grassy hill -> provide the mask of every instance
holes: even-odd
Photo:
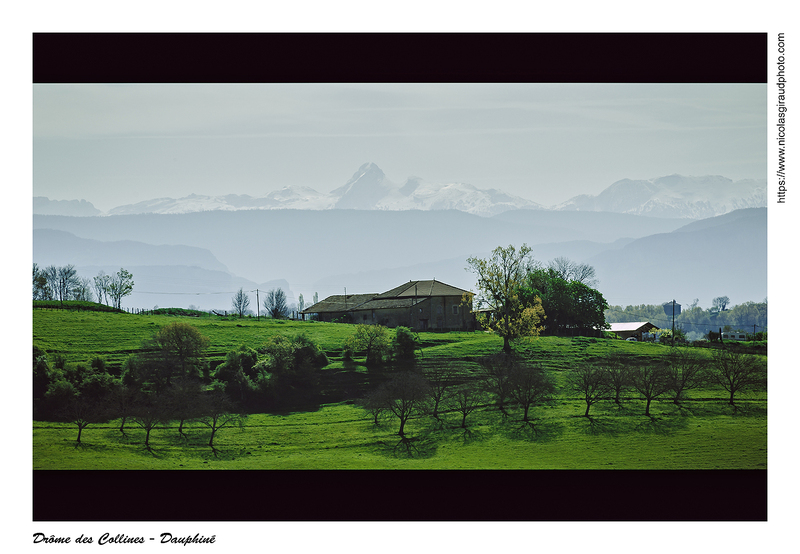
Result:
[[[360,357],[349,363],[341,358],[341,343],[354,332],[354,326],[329,323],[45,310],[33,310],[33,343],[51,356],[62,355],[68,363],[86,363],[95,356],[106,358],[110,372],[117,373],[123,361],[160,327],[175,320],[188,321],[211,340],[208,355],[212,365],[222,361],[226,353],[244,344],[256,348],[274,334],[305,334],[325,351],[331,362],[322,371],[335,401],[306,412],[248,415],[242,427],[223,428],[215,439],[215,449],[208,448],[208,429],[194,422],[185,427],[188,437],[179,436],[177,422],[157,427],[151,434],[151,449],[143,447],[144,431],[130,425],[123,437],[117,421],[91,425],[83,431],[82,443],[76,448],[74,424],[35,421],[33,427],[33,469],[543,469],[762,469],[766,467],[766,391],[738,395],[736,410],[727,404],[725,391],[711,387],[691,391],[680,406],[665,397],[653,403],[650,417],[644,416],[644,400],[629,391],[620,406],[606,400],[592,407],[592,419],[583,418],[584,402],[566,387],[566,373],[573,367],[601,360],[615,352],[641,364],[658,363],[670,347],[606,339],[545,337],[515,345],[517,356],[541,364],[554,379],[558,390],[553,401],[533,408],[534,425],[522,421],[521,411],[512,409],[507,417],[488,404],[469,416],[466,430],[460,427],[460,414],[446,412],[441,425],[429,417],[414,417],[407,426],[408,441],[398,438],[396,420],[382,419],[376,427],[369,415],[352,401],[364,390],[370,374]],[[491,333],[419,333],[422,347],[417,364],[424,370],[450,367],[467,374],[478,371],[477,358],[500,351],[503,341]],[[697,349],[703,355],[710,356],[708,349]]]

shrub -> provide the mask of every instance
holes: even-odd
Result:
[[[406,327],[397,327],[392,346],[393,352],[396,360],[401,361],[411,361],[415,360],[416,350],[418,347],[418,341],[410,329]]]

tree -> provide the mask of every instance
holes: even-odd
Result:
[[[240,288],[237,292],[232,299],[232,306],[235,312],[238,314],[240,318],[244,317],[250,304],[250,300],[248,295],[243,291],[243,288]]]
[[[298,312],[302,312],[304,310],[305,304],[303,294],[299,294],[298,299]]]
[[[131,410],[131,421],[145,431],[145,447],[150,450],[149,440],[151,432],[160,425],[166,422],[169,418],[169,412],[168,407],[164,401],[157,393],[151,392],[140,392]]]
[[[617,405],[621,405],[621,393],[631,385],[631,369],[625,365],[622,358],[618,355],[611,354],[604,362],[603,367],[611,390],[614,394],[614,400]]]
[[[646,408],[645,415],[650,417],[650,407],[652,400],[661,396],[670,390],[671,386],[666,367],[662,365],[648,365],[634,368],[631,371],[631,386],[645,398],[646,402]]]
[[[456,387],[452,396],[456,411],[461,414],[461,428],[467,429],[466,420],[468,415],[475,411],[483,405],[485,401],[483,390],[471,383],[465,383]]]
[[[359,324],[356,327],[354,334],[348,338],[345,345],[345,349],[349,349],[354,352],[365,352],[366,356],[365,364],[369,367],[374,367],[382,365],[390,351],[391,341],[388,331],[384,326],[376,325]]]
[[[713,299],[712,302],[712,307],[716,310],[721,312],[725,310],[730,301],[729,297],[725,296],[721,296]]]
[[[113,307],[117,309],[121,309],[121,302],[123,298],[132,294],[134,283],[132,274],[123,268],[121,268],[117,273],[110,277],[108,285],[108,297],[111,298]]]
[[[78,282],[77,272],[73,265],[68,265],[57,268],[57,272],[56,285],[55,289],[56,293],[56,299],[63,304],[63,301],[70,300],[73,289],[75,288]]]
[[[239,414],[234,411],[235,407],[228,396],[223,391],[215,390],[207,393],[203,398],[198,409],[201,414],[197,419],[199,423],[209,428],[211,432],[208,444],[210,447],[215,448],[213,442],[216,434],[220,429],[235,425],[242,426],[244,422],[244,418]]]
[[[94,298],[92,292],[92,282],[87,278],[78,277],[76,281],[71,294],[73,300],[88,302],[93,302]]]
[[[413,362],[415,359],[418,342],[411,329],[401,326],[396,328],[395,336],[392,343],[392,349],[395,359],[404,362]]]
[[[504,339],[503,349],[507,354],[511,352],[510,341],[526,336],[537,337],[541,330],[540,324],[545,315],[540,302],[526,305],[521,302],[519,291],[524,278],[524,268],[531,263],[530,255],[532,250],[524,243],[518,251],[512,244],[506,248],[498,247],[492,252],[491,258],[485,259],[470,257],[467,261],[470,270],[478,276],[477,287],[479,291],[476,301],[479,307],[486,306],[491,310],[491,314],[480,313],[478,319],[484,328],[494,331]]]
[[[511,355],[504,352],[481,358],[478,362],[481,368],[483,384],[486,391],[496,396],[496,403],[499,410],[505,415],[505,402],[509,395],[510,383],[510,375],[516,363]]]
[[[441,369],[429,372],[426,374],[428,386],[429,400],[428,413],[439,422],[441,421],[439,410],[446,405],[452,393],[453,382],[455,375],[453,371],[449,369]]]
[[[697,388],[705,382],[705,372],[706,360],[684,348],[671,349],[667,356],[667,377],[669,381],[670,388],[674,395],[673,401],[676,405],[683,398],[686,391]]]
[[[33,279],[32,283],[33,291],[33,300],[48,300],[52,299],[52,294],[48,282],[47,274],[45,270],[39,268],[38,264],[33,263]]]
[[[392,414],[399,419],[400,424],[398,435],[405,438],[405,425],[411,417],[423,412],[428,395],[428,386],[424,378],[416,372],[409,371],[400,373],[374,391],[369,402],[383,407],[385,411]]]
[[[274,319],[280,319],[288,317],[289,313],[287,302],[286,293],[280,288],[269,290],[263,304],[263,305],[267,313]]]
[[[185,435],[183,430],[185,422],[200,415],[199,405],[203,394],[203,386],[198,380],[182,377],[175,380],[170,388],[166,391],[164,400],[170,419],[174,419],[179,421],[178,431],[180,437]]]
[[[736,393],[751,390],[759,390],[765,387],[767,378],[765,365],[757,357],[725,349],[718,349],[713,352],[711,366],[707,375],[710,381],[720,386],[729,393],[729,405],[734,406],[734,397]]]
[[[145,348],[150,351],[145,360],[145,370],[150,381],[160,390],[171,385],[172,377],[176,375],[181,377],[200,378],[206,366],[205,351],[210,343],[209,339],[201,334],[195,327],[185,322],[177,321],[166,325],[157,331],[150,340],[145,343]]]
[[[586,406],[584,417],[589,418],[590,407],[609,395],[612,390],[612,386],[607,372],[601,367],[590,365],[584,365],[577,368],[572,369],[567,377],[567,381],[571,389],[579,394],[585,402]]]
[[[98,302],[109,305],[109,293],[111,280],[111,276],[107,275],[104,271],[100,271],[93,279],[93,283]]]
[[[523,410],[523,421],[529,422],[529,409],[533,406],[549,398],[553,393],[555,389],[552,379],[549,378],[541,368],[520,364],[515,364],[512,368],[509,377],[509,395],[511,399],[521,406]]]
[[[553,270],[561,279],[567,282],[575,281],[592,288],[597,286],[597,282],[595,270],[591,265],[585,264],[580,264],[565,257],[557,257],[549,263],[548,268]]]

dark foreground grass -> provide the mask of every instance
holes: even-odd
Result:
[[[205,427],[189,424],[186,437],[179,437],[176,424],[153,430],[149,449],[144,446],[144,432],[129,424],[123,437],[116,422],[88,426],[83,432],[81,445],[76,443],[76,428],[65,424],[34,422],[34,469],[472,469],[765,469],[767,461],[766,402],[758,397],[742,401],[736,410],[716,400],[686,401],[681,408],[669,402],[654,403],[653,417],[644,416],[641,401],[629,400],[620,408],[610,402],[593,407],[593,418],[581,417],[581,403],[573,400],[536,408],[534,424],[523,422],[514,411],[507,417],[490,407],[469,416],[467,429],[462,429],[457,414],[447,414],[442,425],[427,417],[410,421],[406,440],[398,437],[396,421],[384,420],[376,427],[364,411],[350,404],[325,405],[319,411],[281,415],[249,415],[243,427],[224,428],[216,436],[214,449],[208,446],[209,431]]]

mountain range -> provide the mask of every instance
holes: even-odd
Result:
[[[434,184],[412,176],[399,185],[389,180],[375,163],[364,163],[346,183],[326,194],[308,187],[288,186],[259,197],[231,194],[219,196],[190,195],[182,198],[159,198],[116,207],[103,214],[87,201],[53,201],[43,197],[34,198],[34,214],[82,216],[102,215],[177,214],[208,211],[273,210],[327,210],[344,209],[389,211],[412,210],[455,210],[484,217],[491,217],[508,211],[523,210],[607,212],[669,218],[699,219],[716,216],[738,209],[766,206],[766,181],[753,179],[735,181],[719,176],[690,177],[674,175],[647,180],[623,180],[615,182],[598,195],[580,195],[558,205],[549,207],[496,189],[479,189],[470,184],[460,183]]]

